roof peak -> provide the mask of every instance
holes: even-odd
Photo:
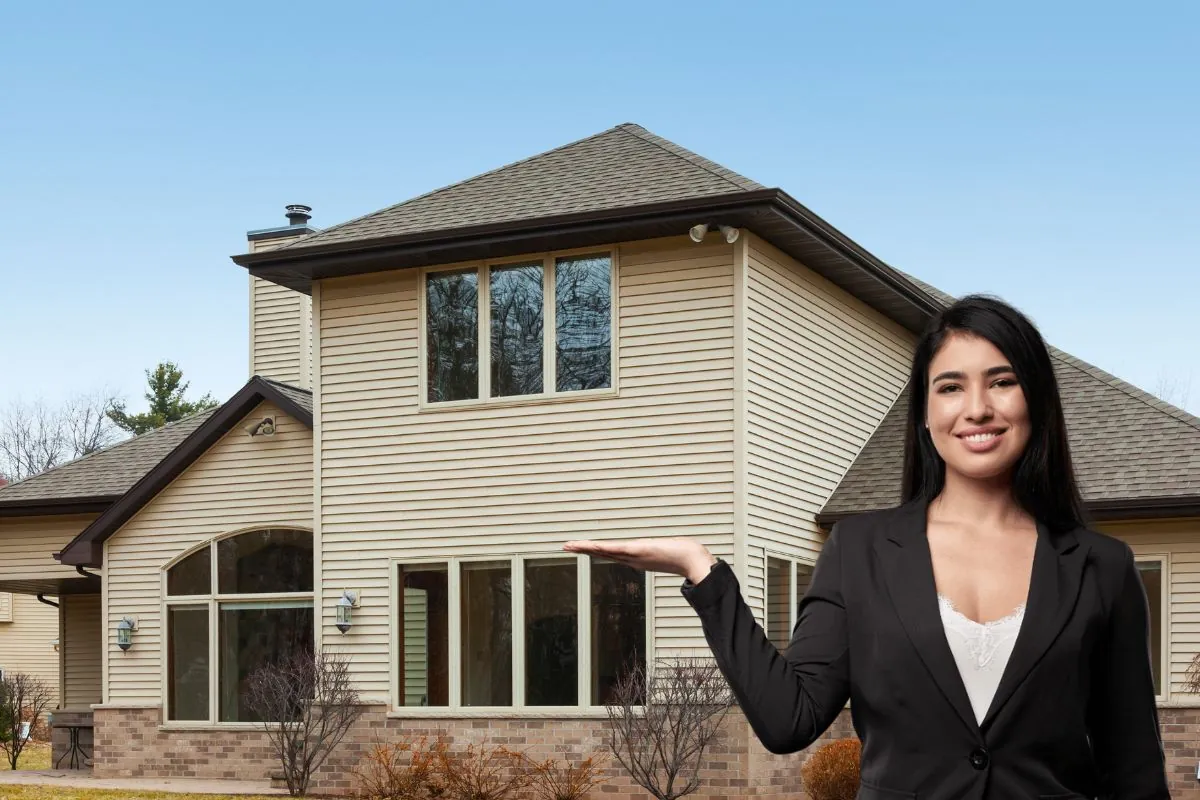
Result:
[[[565,212],[615,208],[659,201],[761,190],[765,187],[717,163],[703,157],[632,122],[627,122],[438,188],[303,237],[274,251],[298,250],[323,244],[366,240],[402,233],[443,230],[490,222],[552,216]]]

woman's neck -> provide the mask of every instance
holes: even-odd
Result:
[[[989,480],[983,481],[969,478],[947,470],[943,490],[930,505],[932,515],[940,520],[950,522],[968,522],[974,525],[1006,527],[1028,520],[1029,516],[1013,498],[1011,483],[1006,479]]]

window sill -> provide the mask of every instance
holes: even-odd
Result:
[[[521,709],[488,707],[468,708],[407,707],[393,709],[386,714],[388,719],[554,719],[562,720],[577,719],[607,719],[608,713],[604,707],[581,708],[527,708]]]
[[[602,399],[614,399],[619,397],[619,390],[613,389],[586,390],[575,392],[567,392],[559,394],[521,395],[481,400],[477,399],[431,403],[421,401],[418,410],[422,413],[431,413],[477,409],[505,408],[515,406],[532,406]]]

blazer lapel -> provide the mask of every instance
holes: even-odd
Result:
[[[906,634],[941,692],[970,730],[977,735],[979,728],[970,701],[946,637],[940,614],[930,552],[926,535],[926,503],[918,500],[902,506],[896,524],[885,538],[876,538],[875,547],[886,578],[888,591]]]
[[[1052,534],[1039,522],[1029,594],[1020,630],[992,701],[980,727],[987,728],[998,713],[1052,644],[1072,615],[1080,589],[1082,573],[1088,547],[1080,542],[1074,531]]]

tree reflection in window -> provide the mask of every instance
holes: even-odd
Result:
[[[611,259],[607,256],[558,258],[555,271],[556,377],[556,389],[561,392],[611,387]]]

